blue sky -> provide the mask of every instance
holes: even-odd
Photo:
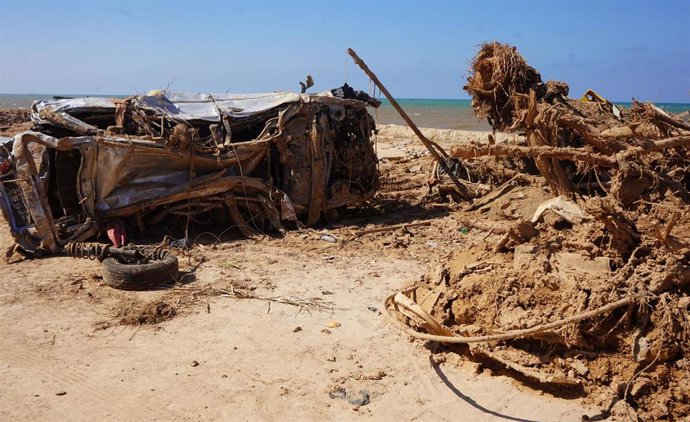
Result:
[[[411,98],[468,98],[462,89],[469,62],[482,42],[496,40],[516,45],[529,63],[541,72],[543,78],[569,82],[572,97],[591,87],[612,100],[627,101],[633,98],[662,102],[690,102],[690,0],[646,1],[341,1],[162,1],[82,1],[0,0],[0,93],[59,93],[130,94],[167,86],[179,91],[256,92],[299,89],[298,83],[309,72],[316,81],[315,91],[340,86],[345,80],[361,89],[369,89],[368,80],[351,61],[346,60],[345,50],[352,46],[395,96]]]

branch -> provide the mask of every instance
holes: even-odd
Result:
[[[493,145],[474,145],[453,147],[451,151],[451,156],[464,159],[473,158],[481,156],[491,156],[514,155],[534,157],[548,157],[552,158],[588,162],[603,167],[615,168],[618,167],[617,160],[611,157],[586,151],[580,149],[544,146],[517,146],[502,144],[497,144]]]

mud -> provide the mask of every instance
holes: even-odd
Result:
[[[543,82],[538,72],[511,46],[493,43],[482,46],[472,64],[466,89],[472,96],[475,113],[488,119],[495,130],[522,133],[524,137],[497,143],[492,135],[486,141],[452,147],[457,176],[463,178],[476,199],[457,214],[457,229],[474,239],[469,245],[440,256],[437,263],[407,295],[442,326],[438,328],[400,308],[404,304],[392,298],[398,318],[422,332],[439,335],[448,329],[453,337],[473,338],[504,333],[517,333],[511,340],[477,342],[440,348],[436,354],[458,354],[554,395],[583,397],[602,408],[602,415],[613,419],[682,420],[690,412],[687,369],[690,356],[690,237],[690,171],[690,126],[650,104],[636,103],[628,111],[589,91],[583,99],[568,98],[568,84],[554,81]],[[432,174],[429,198],[439,201],[458,200],[439,171]],[[538,329],[561,320],[566,322],[553,329]],[[574,323],[566,321],[587,314],[593,314]]]

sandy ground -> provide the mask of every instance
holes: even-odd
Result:
[[[226,297],[202,298],[172,319],[156,325],[118,326],[117,315],[130,304],[160,299],[171,292],[120,292],[100,284],[98,262],[60,257],[0,264],[0,420],[360,420],[450,420],[573,421],[598,413],[578,399],[564,399],[528,388],[508,377],[494,376],[471,363],[431,361],[427,343],[412,341],[398,331],[383,312],[384,297],[420,278],[437,254],[462,247],[468,240],[457,232],[452,210],[435,213],[410,207],[383,207],[384,212],[363,212],[312,230],[291,232],[282,238],[244,239],[196,246],[191,255],[205,259],[193,275],[191,285],[240,285],[262,298],[281,297],[326,305],[328,309],[318,310],[261,300]],[[395,163],[406,161],[411,180],[424,179],[425,156],[417,140],[379,136],[378,148],[384,173]],[[430,226],[352,239],[352,232],[373,223],[380,224],[428,220]],[[12,245],[8,232],[0,236],[2,251]],[[338,238],[335,244],[320,239],[325,232]],[[467,140],[486,134],[466,133]]]

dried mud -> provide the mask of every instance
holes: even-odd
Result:
[[[682,420],[690,411],[688,367],[690,363],[690,204],[690,126],[650,104],[636,103],[627,111],[590,92],[586,101],[567,98],[568,86],[562,82],[542,82],[539,73],[527,64],[514,47],[492,42],[483,46],[473,61],[466,89],[472,96],[476,115],[486,117],[496,130],[524,133],[524,139],[497,143],[489,136],[488,142],[453,146],[452,154],[458,177],[464,180],[476,199],[455,214],[458,223],[455,229],[468,234],[469,244],[439,257],[438,262],[409,292],[410,298],[443,327],[438,328],[401,310],[397,317],[423,332],[464,337],[476,337],[541,327],[565,319],[557,328],[540,330],[508,340],[449,345],[436,351],[437,355],[459,354],[541,390],[565,397],[584,397],[602,408],[601,417],[636,420]],[[429,197],[439,201],[458,199],[442,174],[434,172]],[[556,196],[558,200],[537,217],[537,208]],[[567,324],[567,319],[590,313],[588,317]],[[395,310],[404,305],[394,299]]]

